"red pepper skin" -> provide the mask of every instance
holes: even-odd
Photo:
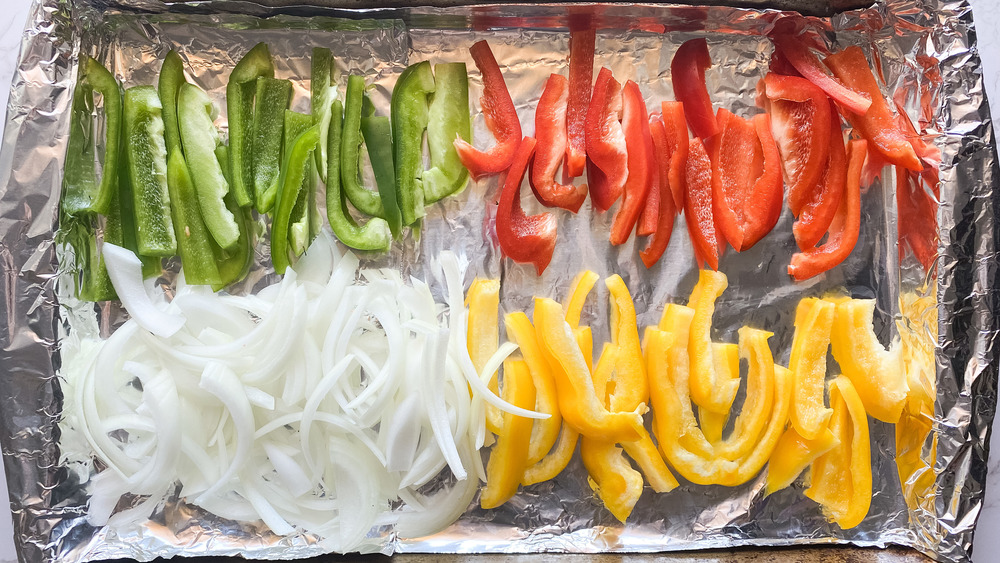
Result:
[[[695,137],[707,139],[718,133],[719,129],[705,82],[705,70],[712,65],[706,40],[702,38],[685,41],[676,52],[671,62],[671,78],[675,98],[683,104],[687,121]]]
[[[896,119],[882,95],[875,77],[862,50],[856,46],[851,46],[826,58],[825,63],[845,85],[867,94],[871,99],[871,105],[864,115],[847,115],[848,120],[861,136],[872,144],[874,149],[881,153],[888,162],[903,166],[910,170],[920,171],[923,167],[913,148],[897,125]]]
[[[861,186],[866,189],[877,179],[881,179],[885,166],[890,165],[879,152],[869,148],[863,169],[861,182]]]
[[[772,230],[780,217],[783,201],[783,184],[781,172],[781,159],[771,132],[767,114],[758,114],[752,119],[763,153],[763,169],[754,184],[753,190],[749,196],[747,202],[744,231],[742,244],[738,251],[742,251],[751,248]]]
[[[568,138],[564,168],[564,175],[568,178],[580,177],[584,172],[586,159],[586,145],[585,126],[591,95],[596,37],[596,32],[592,29],[570,29],[569,86],[566,126]]]
[[[475,180],[507,170],[510,166],[521,139],[521,128],[518,116],[498,64],[486,40],[474,44],[470,49],[473,59],[482,76],[484,90],[480,103],[487,126],[497,140],[496,145],[487,151],[479,150],[458,137],[454,142],[459,158]]]
[[[645,202],[642,207],[636,227],[636,234],[639,236],[649,236],[655,233],[659,220],[660,198],[658,161],[655,156],[656,151],[654,142],[653,148],[650,153],[651,184]],[[652,121],[649,125],[651,133],[652,131]],[[670,195],[668,188],[667,195]],[[662,121],[660,124],[662,128]]]
[[[896,192],[898,219],[897,226],[899,233],[900,260],[905,256],[905,246],[909,246],[926,271],[930,271],[937,253],[938,236],[937,203],[920,185],[921,175],[897,166],[895,171],[896,179]]]
[[[666,147],[666,134],[663,122],[659,116],[653,114],[648,121],[654,148],[654,155],[657,166],[653,184],[648,201],[653,200],[653,193],[658,193],[656,210],[657,214],[657,223],[646,248],[640,251],[640,257],[646,268],[650,268],[658,261],[669,244],[677,210],[671,193],[670,168],[673,157],[676,153],[670,153]],[[685,126],[685,149],[687,148],[686,125]],[[652,207],[647,203],[644,213]]]
[[[590,194],[594,207],[601,211],[606,211],[621,197],[628,174],[626,141],[619,119],[622,107],[621,86],[613,77],[610,69],[602,68],[597,77],[586,121],[586,139],[588,166],[588,179]],[[591,171],[596,167],[602,174],[592,175]]]
[[[910,119],[902,104],[895,102],[900,128],[909,141],[915,152],[925,167],[920,174],[930,186],[935,197],[940,198],[939,186],[940,184],[939,171],[941,160],[941,152],[935,145],[925,142]]]
[[[541,275],[551,260],[557,236],[557,219],[550,213],[526,216],[520,202],[520,186],[536,146],[536,139],[526,136],[520,143],[504,182],[497,211],[496,226],[497,237],[502,253],[516,262],[533,264],[538,275]]]
[[[847,160],[843,134],[839,113],[830,101],[831,118],[828,139],[828,156],[825,168],[816,188],[802,209],[793,226],[793,234],[800,250],[807,250],[818,244],[829,227],[839,208],[843,196],[847,173]]]
[[[848,170],[844,196],[841,201],[838,211],[830,227],[828,240],[822,245],[793,255],[787,271],[798,282],[827,271],[839,264],[849,256],[857,243],[860,227],[860,180],[867,149],[867,140],[852,140],[848,147]]]
[[[712,207],[712,165],[702,140],[696,137],[690,141],[688,158],[686,164],[686,176],[685,213],[688,230],[698,261],[706,264],[714,270],[718,270],[719,258],[719,242]]]
[[[784,176],[789,184],[788,205],[797,218],[806,204],[817,190],[819,181],[826,167],[830,143],[830,104],[826,95],[823,91],[805,79],[769,73],[764,79],[768,110],[771,117],[771,130],[782,158]]]
[[[613,219],[609,241],[614,245],[621,245],[629,238],[642,210],[650,190],[654,171],[653,146],[648,121],[648,112],[639,87],[635,82],[628,80],[622,91],[623,107],[622,126],[626,136],[627,154],[627,178],[624,189],[624,198]]]
[[[567,111],[568,83],[566,78],[557,74],[552,74],[546,83],[536,108],[535,119],[536,150],[530,173],[530,180],[532,188],[541,203],[546,206],[563,208],[576,213],[586,198],[587,186],[562,185],[555,181],[555,174],[566,153],[567,141]]]
[[[688,130],[683,102],[665,101],[661,103],[662,119],[666,135],[666,145],[670,155],[668,178],[675,209],[679,212],[684,209],[686,162],[688,157],[689,145]]]
[[[867,112],[873,101],[869,93],[857,89],[848,84],[844,84],[827,74],[816,57],[812,53],[807,45],[799,39],[790,35],[779,34],[772,37],[772,42],[783,58],[789,62],[803,77],[817,86],[842,106],[854,114],[863,115]]]

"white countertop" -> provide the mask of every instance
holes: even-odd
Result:
[[[986,499],[977,529],[974,548],[974,563],[989,563],[997,560],[1000,552],[1000,497],[1000,453],[1000,435],[994,433],[991,445],[992,455],[989,465],[989,475]],[[995,0],[970,0],[976,17],[979,45],[984,67],[984,77],[988,96],[991,101],[1000,100],[1000,20],[1000,3]],[[0,108],[6,108],[9,87],[13,74],[20,45],[20,39],[32,0],[2,0],[4,15],[0,16]],[[13,534],[10,512],[0,510],[0,563],[7,563],[16,561],[12,540]],[[993,105],[991,112],[995,123],[1000,122],[1000,101]],[[6,480],[0,480],[0,499],[7,498]],[[3,130],[4,122],[0,120],[0,136]]]

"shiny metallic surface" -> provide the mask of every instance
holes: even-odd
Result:
[[[997,397],[997,231],[996,156],[969,6],[963,0],[890,0],[869,8],[806,21],[835,49],[856,43],[878,59],[889,92],[918,123],[922,92],[933,117],[918,124],[942,151],[939,256],[934,276],[927,278],[912,255],[898,253],[892,173],[863,194],[861,238],[853,254],[839,268],[805,283],[793,284],[784,270],[795,248],[789,213],[754,250],[725,254],[720,266],[731,282],[717,306],[714,340],[734,343],[738,327],[749,325],[771,330],[776,362],[788,362],[795,305],[801,297],[835,291],[878,300],[876,327],[885,345],[905,332],[934,346],[936,382],[934,430],[922,453],[936,474],[932,490],[908,505],[896,470],[894,427],[871,420],[874,498],[867,519],[847,532],[830,523],[797,485],[765,498],[763,473],[741,487],[683,485],[666,495],[647,490],[624,528],[595,500],[578,459],[554,481],[527,488],[501,509],[486,511],[474,506],[450,529],[429,538],[402,541],[387,528],[372,531],[366,550],[384,552],[647,552],[754,546],[848,543],[861,546],[906,545],[944,561],[967,561],[985,484],[988,437]],[[106,334],[123,320],[119,308],[75,302],[64,275],[73,259],[53,242],[78,53],[86,53],[106,64],[126,86],[155,83],[162,56],[172,47],[181,53],[190,77],[220,104],[219,125],[225,130],[224,84],[233,65],[255,42],[269,42],[279,77],[295,80],[294,110],[307,110],[310,46],[332,47],[344,84],[348,71],[365,73],[377,111],[387,115],[392,83],[407,64],[419,60],[468,62],[473,101],[483,89],[467,49],[477,39],[489,38],[517,106],[525,134],[533,132],[533,107],[550,72],[566,73],[568,6],[560,4],[423,7],[352,11],[353,2],[300,3],[211,0],[167,4],[154,0],[37,0],[12,88],[0,160],[0,312],[0,436],[21,560],[70,562],[117,557],[145,560],[176,555],[243,555],[256,558],[291,559],[322,554],[315,537],[276,537],[259,524],[228,522],[176,499],[156,507],[150,519],[128,519],[98,530],[86,524],[86,484],[94,469],[86,445],[62,419],[61,341],[91,332]],[[560,214],[559,242],[552,264],[540,278],[529,268],[502,260],[491,234],[499,185],[496,179],[471,184],[463,193],[431,208],[419,243],[409,238],[387,256],[365,259],[425,278],[432,275],[426,259],[449,247],[471,259],[471,274],[503,277],[502,309],[527,311],[535,294],[562,298],[576,271],[588,267],[603,276],[620,273],[634,294],[640,327],[655,323],[665,302],[685,302],[698,274],[682,217],[664,258],[650,271],[639,265],[635,238],[618,248],[605,241],[611,218],[585,205],[578,215]],[[638,82],[649,104],[672,98],[668,67],[675,49],[687,38],[707,36],[714,64],[706,76],[714,102],[745,117],[759,112],[754,100],[757,81],[766,73],[771,47],[765,35],[782,13],[721,6],[585,5],[599,28],[596,63]],[[599,287],[584,314],[597,342],[608,339],[606,291]],[[936,302],[937,324],[904,316],[898,303],[905,295],[931,296]],[[264,236],[252,276],[233,291],[250,291],[274,280]],[[917,57],[937,58],[942,82],[929,80]],[[473,124],[478,145],[491,137],[477,108]],[[809,13],[844,9],[837,3],[807,2]],[[125,499],[117,509],[122,512],[144,499]],[[537,211],[526,190],[525,207]]]

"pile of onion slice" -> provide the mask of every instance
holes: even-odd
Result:
[[[111,277],[129,284],[130,301],[142,303],[143,323],[131,319],[106,338],[70,338],[64,341],[62,374],[66,390],[65,435],[85,438],[91,458],[89,521],[96,526],[141,522],[174,496],[227,520],[264,523],[275,535],[309,534],[327,550],[345,552],[375,547],[390,529],[402,537],[420,537],[440,531],[455,521],[469,506],[484,475],[480,453],[484,435],[484,402],[528,417],[546,416],[516,408],[488,391],[484,381],[514,348],[503,346],[482,373],[476,372],[468,355],[463,300],[464,268],[456,256],[444,252],[436,262],[448,306],[435,302],[430,286],[417,279],[404,280],[396,270],[361,268],[353,253],[341,254],[327,236],[321,236],[300,263],[277,283],[247,297],[219,294],[178,281],[172,301],[160,293],[136,296],[138,270],[131,268]]]

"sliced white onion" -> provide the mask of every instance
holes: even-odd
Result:
[[[111,282],[121,302],[130,315],[142,328],[160,337],[167,338],[176,333],[185,324],[185,317],[167,313],[154,305],[143,284],[142,265],[137,256],[132,251],[106,242],[102,247],[102,253]]]

